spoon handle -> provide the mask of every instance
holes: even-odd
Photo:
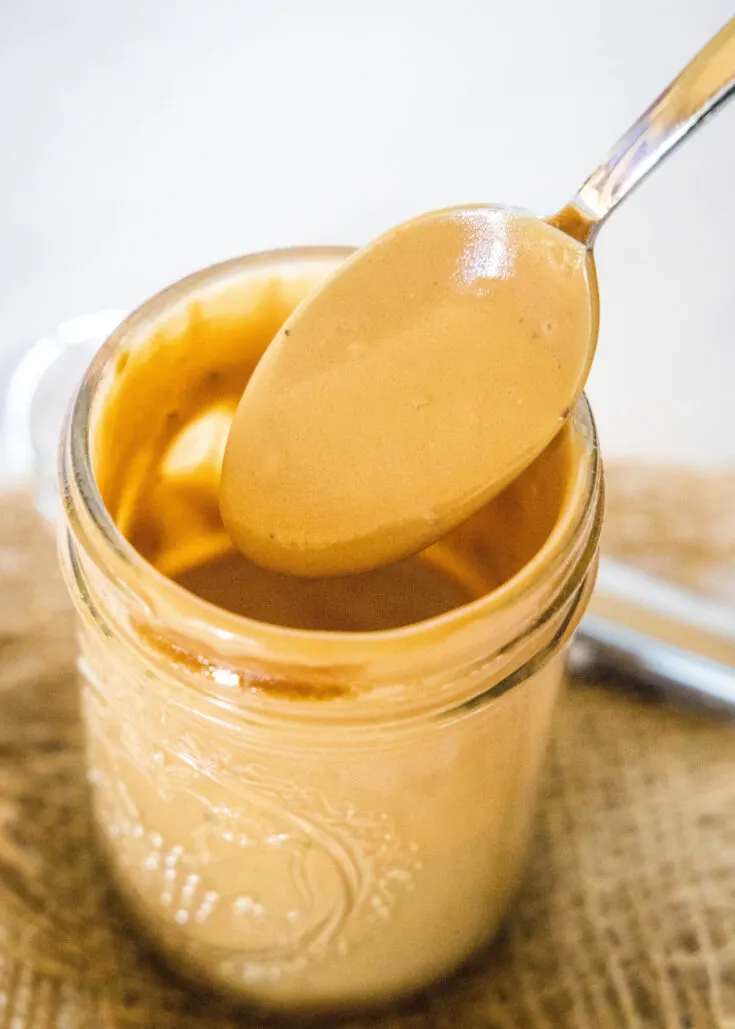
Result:
[[[590,246],[607,217],[662,160],[712,113],[735,94],[735,17],[733,17],[693,59],[612,148],[604,161],[589,177],[565,208],[548,220],[552,224]]]

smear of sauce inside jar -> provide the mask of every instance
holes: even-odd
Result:
[[[356,254],[299,306],[279,331],[243,392],[226,446],[220,493],[220,508],[229,535],[243,555],[274,571],[308,577],[340,575],[377,568],[421,550],[484,506],[528,466],[553,439],[583,387],[595,348],[599,313],[593,258],[583,245],[533,215],[482,207],[434,212],[399,226]]]

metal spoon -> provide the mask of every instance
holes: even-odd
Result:
[[[225,456],[221,496],[222,517],[234,542],[250,559],[278,571],[307,576],[344,574],[384,565],[427,546],[484,505],[537,457],[554,436],[582,390],[597,342],[597,300],[591,249],[602,223],[643,178],[734,92],[735,84],[735,22],[733,18],[680,74],[623,137],[565,207],[547,220],[501,207],[458,208],[427,214],[397,227],[353,256],[291,316],[268,350],[247,387],[235,417]]]
[[[588,246],[592,246],[600,229],[611,213],[657,165],[735,93],[735,17],[733,17],[692,60],[618,141],[598,168],[591,174],[568,204],[548,221]]]

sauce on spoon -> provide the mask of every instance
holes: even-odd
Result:
[[[282,572],[312,577],[358,572],[384,565],[420,550],[481,508],[528,465],[554,437],[584,385],[597,340],[598,300],[593,258],[585,245],[535,216],[505,209],[482,206],[432,212],[396,227],[351,257],[289,317],[263,357],[240,400],[226,448],[220,494],[222,519],[237,548],[260,565]]]

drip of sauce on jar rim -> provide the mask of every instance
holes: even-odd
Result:
[[[478,510],[527,467],[553,439],[583,387],[596,345],[598,316],[596,280],[591,252],[582,244],[533,215],[483,206],[433,212],[397,227],[351,257],[290,316],[269,347],[242,395],[227,443],[219,494],[223,521],[235,545],[254,562],[279,572],[311,577],[353,573],[379,567],[421,550]]]

